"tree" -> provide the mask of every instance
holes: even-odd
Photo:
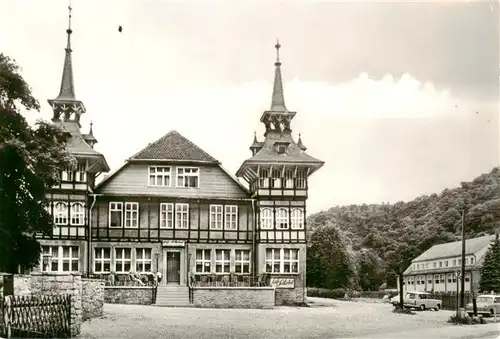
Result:
[[[310,286],[332,289],[350,287],[351,278],[353,274],[346,249],[337,230],[332,224],[319,226],[310,236],[310,246],[307,252],[307,280]]]
[[[489,249],[485,256],[483,264],[480,270],[481,275],[480,282],[480,290],[484,292],[489,292],[491,291],[500,292],[500,241],[497,234],[495,241],[491,244]]]
[[[39,263],[40,245],[35,238],[36,234],[50,235],[52,231],[53,221],[46,209],[46,189],[59,183],[59,171],[64,166],[74,166],[75,162],[65,150],[68,135],[49,123],[39,120],[33,129],[21,114],[19,105],[28,111],[39,111],[40,106],[37,100],[32,96],[30,88],[20,74],[20,68],[7,56],[0,54],[0,271],[11,272],[17,272],[19,266],[30,269]]]

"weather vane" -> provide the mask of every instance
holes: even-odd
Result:
[[[71,33],[71,15],[72,9],[71,4],[71,0],[69,0],[69,4],[68,8],[69,12],[69,20],[68,33]]]

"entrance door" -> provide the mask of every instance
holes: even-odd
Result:
[[[166,282],[169,283],[180,284],[180,252],[173,252],[167,251],[167,277]]]

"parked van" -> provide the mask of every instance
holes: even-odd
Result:
[[[404,304],[404,308],[421,309],[419,310],[433,309],[437,311],[441,308],[442,304],[442,300],[432,298],[430,293],[424,292],[415,291],[411,291],[406,293],[403,299]],[[391,299],[391,304],[395,307],[399,305],[399,294]]]

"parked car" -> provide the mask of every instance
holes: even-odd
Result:
[[[417,291],[410,291],[405,294],[403,300],[404,304],[404,308],[421,309],[419,310],[433,309],[437,311],[441,308],[442,302],[440,299],[436,299],[432,298],[430,293]],[[391,299],[391,304],[396,307],[399,303],[399,294]]]
[[[500,315],[500,295],[483,294],[485,295],[480,295],[476,298],[477,312],[478,315],[492,316],[495,314]],[[472,302],[466,305],[466,311],[471,317],[473,314],[473,306]]]

